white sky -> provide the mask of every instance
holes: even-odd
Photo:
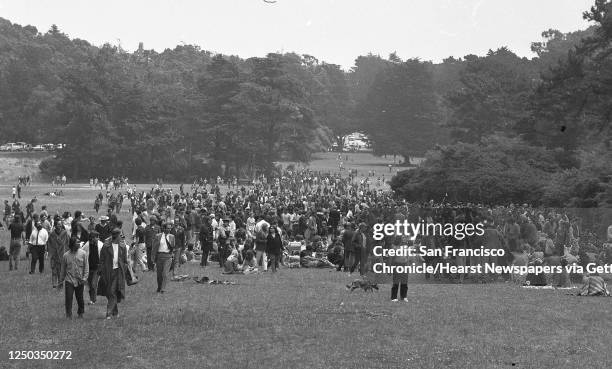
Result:
[[[582,19],[582,12],[593,6],[594,0],[282,0],[270,5],[261,0],[38,0],[0,0],[0,16],[20,25],[32,24],[44,33],[54,23],[72,38],[82,38],[98,46],[106,42],[120,45],[127,50],[135,50],[141,40],[146,48],[162,51],[182,43],[199,45],[202,49],[244,57],[263,56],[269,52],[292,51],[314,55],[320,60],[350,68],[356,57],[370,52],[386,57],[395,50],[402,59],[414,57],[437,62],[449,56],[461,57],[468,54],[482,55],[489,49],[507,46],[520,56],[532,57],[529,43],[540,40],[542,31],[552,28],[567,32],[585,28],[589,25]]]

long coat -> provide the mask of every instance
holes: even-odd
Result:
[[[49,234],[47,245],[47,250],[49,254],[49,258],[52,263],[60,263],[64,254],[64,253],[68,251],[69,239],[68,234],[66,230],[62,229],[59,235],[55,232],[54,228]]]
[[[104,296],[108,296],[112,294],[110,287],[111,276],[113,269],[113,254],[112,239],[108,238],[105,242],[100,252],[101,278],[104,284]],[[119,252],[118,261],[119,270],[117,284],[117,302],[122,301],[125,297],[125,292],[126,280],[125,276],[127,265],[127,249],[124,241],[122,239],[119,243],[118,252]]]

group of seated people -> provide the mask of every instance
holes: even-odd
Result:
[[[311,243],[307,244],[302,236],[298,235],[297,237],[292,237],[284,244],[283,251],[283,256],[278,263],[289,268],[335,268],[340,271],[344,262],[343,248],[340,241],[328,247],[326,238],[315,237]],[[251,274],[259,271],[259,267],[255,253],[248,241],[244,242],[238,242],[238,244],[232,239],[229,244],[229,254],[226,259],[224,265],[224,274]]]

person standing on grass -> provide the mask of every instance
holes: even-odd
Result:
[[[135,249],[134,256],[135,261],[134,266],[134,271],[136,271],[136,266],[141,266],[143,272],[148,270],[147,264],[146,264],[144,259],[144,255],[146,255],[146,246],[145,227],[144,223],[141,218],[136,218],[135,223],[136,227],[134,233],[134,244]]]
[[[180,264],[180,260],[181,256],[185,249],[186,245],[186,239],[185,224],[177,217],[175,220],[175,225],[173,233],[175,240],[172,263],[171,268],[173,278],[178,275],[178,271]]]
[[[175,246],[175,238],[173,234],[171,234],[172,228],[172,223],[166,223],[163,228],[163,232],[155,237],[151,253],[153,258],[154,258],[157,272],[157,293],[164,293],[168,277],[172,263],[172,257]]]
[[[152,272],[155,268],[155,262],[152,255],[152,251],[153,245],[155,238],[161,231],[160,227],[157,224],[157,216],[151,215],[149,223],[145,229],[145,241],[147,261],[147,270]]]
[[[58,286],[65,282],[65,310],[67,319],[72,319],[72,307],[73,295],[77,296],[76,297],[78,308],[77,312],[78,318],[82,318],[84,313],[84,301],[83,296],[85,283],[88,279],[89,271],[89,267],[86,252],[79,248],[79,239],[72,237],[69,242],[69,250],[62,255],[60,278]]]
[[[364,275],[365,271],[365,266],[362,260],[362,255],[365,251],[367,246],[367,237],[365,233],[367,229],[367,225],[363,222],[359,224],[359,229],[354,235],[352,240],[352,244],[354,251],[354,261],[352,267],[351,265],[350,273],[353,273],[357,266],[359,266],[360,275]]]
[[[118,308],[117,304],[121,302],[125,297],[125,288],[126,282],[125,273],[127,266],[127,251],[125,243],[121,237],[121,228],[114,228],[111,233],[111,237],[106,240],[100,252],[100,275],[102,279],[105,290],[103,291],[108,300],[107,305],[106,319],[111,319],[111,316],[118,317]]]
[[[62,257],[68,250],[70,238],[69,238],[68,234],[58,216],[55,220],[54,230],[49,235],[47,248],[49,256],[52,273],[52,282],[53,288],[60,287],[59,281],[61,280],[60,276]]]
[[[208,257],[210,252],[213,248],[213,229],[211,224],[210,217],[205,215],[202,219],[202,224],[199,230],[199,239],[202,252],[202,256],[200,265],[204,268],[208,265]]]
[[[398,302],[398,288],[400,295],[400,299],[407,302],[408,279],[408,275],[406,272],[402,273],[397,272],[395,268],[392,277],[391,302]],[[408,260],[406,256],[394,256],[391,260],[393,266],[399,267],[408,265]],[[397,251],[402,249],[401,241],[401,236],[396,236],[393,243],[392,248]]]
[[[83,245],[82,249],[86,252],[88,261],[89,271],[90,272],[87,280],[90,300],[88,304],[92,305],[96,303],[97,297],[97,291],[100,274],[99,275],[100,267],[100,254],[103,244],[99,239],[99,234],[95,231],[89,232],[89,241]]]
[[[281,256],[282,246],[282,242],[281,237],[276,226],[271,226],[268,235],[267,234],[266,251],[267,254],[270,258],[270,263],[273,274],[277,271],[279,260]]]
[[[267,246],[267,238],[269,231],[269,227],[268,223],[261,225],[260,230],[256,230],[255,247],[257,263],[258,265],[261,261],[262,267],[264,272],[267,271],[267,265],[268,267],[266,250]]]
[[[5,200],[4,203],[4,214],[3,221],[8,224],[11,218],[12,210],[8,200]]]
[[[352,263],[355,259],[354,252],[354,248],[352,242],[355,233],[353,229],[353,223],[349,222],[345,224],[344,229],[342,236],[342,241],[344,248],[344,272],[348,271],[352,266]]]
[[[22,244],[24,236],[24,227],[19,216],[15,216],[12,223],[11,222],[8,226],[11,236],[10,246],[9,251],[9,270],[12,271],[14,267],[14,271],[17,271],[20,257]]]
[[[35,268],[38,260],[39,266],[39,272],[42,274],[44,271],[44,261],[45,255],[46,245],[48,241],[48,235],[47,231],[43,228],[40,221],[36,220],[34,228],[31,233],[29,240],[29,244],[31,252],[31,261],[30,274],[34,274]]]

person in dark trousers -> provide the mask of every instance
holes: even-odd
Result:
[[[352,240],[352,244],[354,251],[354,261],[352,267],[351,265],[350,273],[353,273],[357,266],[359,266],[360,275],[364,275],[365,271],[365,267],[362,261],[362,253],[366,250],[367,242],[367,237],[365,233],[367,229],[367,225],[364,223],[359,223],[359,229],[354,235]]]
[[[164,294],[172,262],[173,252],[175,248],[175,236],[171,233],[173,228],[171,223],[166,223],[163,228],[163,233],[156,236],[153,245],[152,252],[151,252],[155,262],[157,274],[157,292]]]
[[[125,291],[126,281],[125,274],[127,266],[127,250],[124,242],[121,236],[121,228],[114,228],[111,233],[111,237],[106,240],[100,252],[100,273],[104,288],[100,293],[106,296],[108,300],[107,306],[106,319],[111,319],[111,316],[118,317],[119,313],[117,304],[123,300],[125,296]]]
[[[61,262],[60,280],[59,285],[64,283],[65,289],[65,307],[66,317],[72,319],[72,308],[73,296],[76,296],[78,308],[77,313],[79,318],[82,318],[84,313],[84,300],[83,298],[84,286],[87,281],[89,272],[89,266],[86,252],[79,247],[79,240],[74,237],[69,240],[69,251],[63,254]]]
[[[23,239],[24,227],[19,216],[15,216],[13,222],[8,225],[9,230],[11,235],[11,239],[9,251],[9,270],[18,270],[18,266],[21,252],[22,243]]]
[[[155,261],[153,260],[152,251],[153,245],[155,238],[161,231],[160,227],[157,224],[157,218],[151,215],[149,223],[145,229],[145,242],[147,259],[147,263],[148,271],[154,271],[155,267]]]
[[[31,263],[30,274],[34,274],[36,266],[37,260],[39,264],[39,272],[42,274],[44,271],[44,262],[46,249],[46,245],[48,241],[48,232],[42,227],[42,223],[40,221],[36,221],[34,228],[31,233],[29,240],[29,244],[31,252]]]
[[[408,279],[408,273],[400,273],[396,271],[398,269],[394,269],[391,293],[391,299],[394,303],[398,301],[398,290],[399,288],[400,296],[401,300],[407,301]],[[408,265],[408,260],[406,256],[394,256],[391,260],[393,266],[404,266]],[[396,236],[393,243],[392,248],[395,250],[401,250],[401,236]]]
[[[199,230],[199,239],[201,247],[202,252],[202,256],[200,265],[204,268],[208,265],[208,259],[210,251],[213,249],[213,230],[210,219],[207,215],[202,218],[202,224]]]
[[[99,239],[99,235],[95,230],[89,233],[89,242],[82,247],[88,254],[89,275],[87,280],[89,291],[90,305],[96,304],[97,299],[97,291],[100,274],[99,275],[100,267],[100,254],[103,244]]]
[[[344,225],[345,229],[342,235],[342,241],[344,248],[344,264],[343,268],[346,273],[352,265],[351,260],[354,260],[354,250],[352,242],[355,233],[353,229],[353,224],[349,222]]]
[[[281,255],[282,249],[282,240],[280,235],[276,226],[272,225],[274,226],[270,226],[270,230],[267,236],[266,248],[266,252],[270,259],[270,264],[273,274],[277,271],[278,266]]]

